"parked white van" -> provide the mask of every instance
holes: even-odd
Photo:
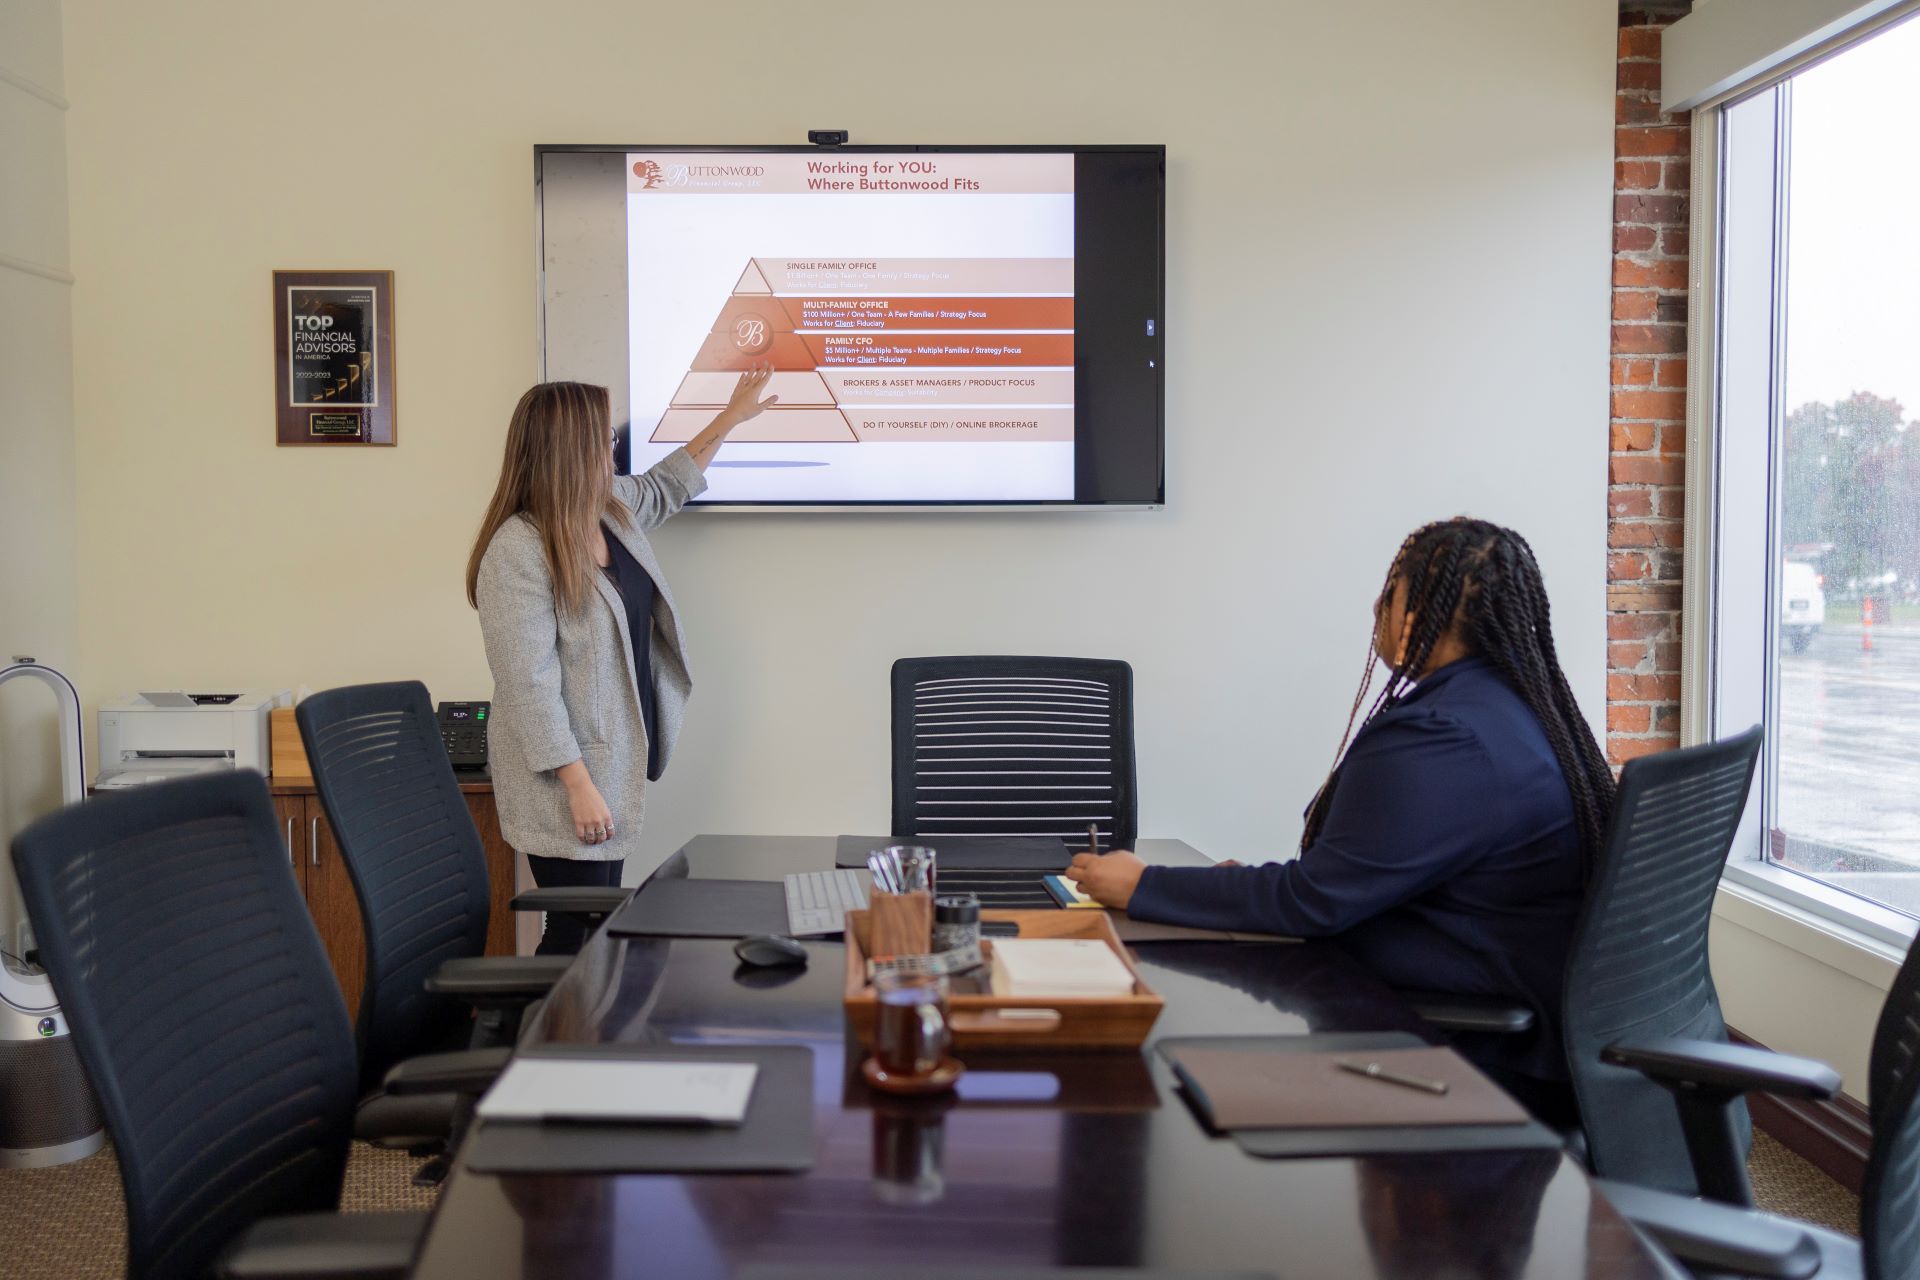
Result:
[[[1781,625],[1783,634],[1791,650],[1796,653],[1804,652],[1823,627],[1825,614],[1825,601],[1819,574],[1813,565],[1786,560],[1783,564],[1781,597],[1782,601]]]

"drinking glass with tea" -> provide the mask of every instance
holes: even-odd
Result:
[[[951,1041],[949,1022],[949,984],[944,975],[883,970],[874,976],[876,1015],[873,1040],[873,1060],[888,1077],[907,1080],[931,1076],[947,1062]]]

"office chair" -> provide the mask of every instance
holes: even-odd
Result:
[[[212,774],[111,794],[55,812],[18,834],[11,849],[26,906],[119,1158],[127,1214],[129,1275],[154,1280],[219,1274],[237,1277],[402,1276],[415,1250],[425,1214],[336,1215],[357,1091],[353,1040],[341,996],[290,869],[264,779],[245,771]],[[425,1061],[410,1064],[415,1085],[444,1091],[456,1083]]]
[[[1699,1274],[1890,1279],[1920,1276],[1920,1094],[1920,939],[1907,952],[1878,1019],[1869,1060],[1869,1112],[1871,1140],[1861,1198],[1861,1231],[1859,1239],[1732,1205],[1607,1182],[1601,1188],[1621,1212]],[[1825,1100],[1839,1089],[1839,1075],[1821,1063],[1753,1048],[1674,1038],[1617,1042],[1605,1050],[1609,1061],[1642,1073],[1669,1090],[1688,1130],[1702,1186],[1721,1180],[1738,1165],[1738,1151],[1728,1142],[1724,1113],[1743,1093],[1754,1092]],[[1799,1235],[1805,1243],[1791,1258],[1791,1270],[1767,1257],[1758,1243],[1785,1235]],[[1760,1266],[1745,1256],[1760,1251]]]
[[[342,687],[312,695],[300,704],[295,714],[319,792],[362,912],[367,962],[357,1028],[363,1101],[356,1120],[356,1136],[393,1145],[417,1145],[447,1139],[459,1125],[453,1096],[391,1095],[379,1087],[390,1071],[409,1058],[461,1047],[494,1051],[494,1070],[502,1066],[526,1006],[545,994],[567,965],[568,957],[484,957],[491,899],[490,880],[481,841],[449,763],[427,691],[418,681]],[[480,1071],[489,1059],[478,1055],[469,1061]],[[541,901],[537,891],[520,898]]]
[[[1686,1194],[1722,1194],[1736,1175],[1742,1187],[1750,1127],[1744,1104],[1735,1100],[1724,1113],[1737,1167],[1700,1182],[1688,1157],[1688,1136],[1665,1091],[1631,1070],[1603,1060],[1603,1049],[1619,1040],[1675,1036],[1726,1043],[1726,1029],[1709,965],[1708,931],[1714,897],[1747,800],[1763,736],[1758,726],[1724,740],[1639,758],[1627,763],[1620,776],[1607,838],[1574,935],[1565,987],[1563,1040],[1587,1142],[1588,1162],[1598,1176]]]
[[[1097,827],[1101,849],[1132,848],[1138,838],[1131,667],[1122,661],[1049,657],[954,656],[900,659],[892,667],[892,835],[933,841],[943,836],[1058,836],[1077,849],[1085,844],[1089,824]]]
[[[1696,1190],[1737,1200],[1731,1189],[1744,1183],[1744,1156],[1751,1129],[1742,1103],[1723,1113],[1739,1157],[1738,1168],[1715,1171],[1703,1187],[1690,1160],[1687,1132],[1665,1091],[1632,1071],[1603,1060],[1603,1050],[1618,1039],[1681,1036],[1725,1042],[1726,1032],[1708,962],[1707,938],[1713,898],[1746,802],[1762,738],[1758,726],[1724,741],[1642,757],[1624,766],[1606,839],[1573,937],[1565,986],[1563,1040],[1579,1108],[1586,1161],[1600,1177],[1692,1195]],[[1450,1021],[1441,996],[1442,1011],[1428,1020],[1454,1031],[1526,1030],[1533,1018],[1523,1006],[1501,1011],[1496,1002],[1459,1001],[1468,1016]]]

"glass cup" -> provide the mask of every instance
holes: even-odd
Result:
[[[875,975],[876,1017],[873,1046],[874,1061],[891,1077],[921,1077],[931,1074],[947,1059],[951,1042],[948,1012],[950,986],[943,975],[882,970]]]
[[[887,846],[884,852],[892,858],[900,870],[901,880],[900,893],[923,891],[931,895],[935,892],[936,866],[936,851],[929,847],[905,845]]]

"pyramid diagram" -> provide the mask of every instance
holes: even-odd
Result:
[[[649,439],[658,444],[684,443],[694,438],[727,403],[741,372],[762,363],[772,367],[767,393],[778,398],[766,411],[733,430],[730,440],[749,443],[844,444],[889,441],[1072,440],[1074,424],[1072,263],[1070,259],[896,259],[847,263],[751,258],[741,270]]]
[[[772,290],[757,264],[749,260],[651,437],[654,442],[684,442],[691,439],[725,405],[739,373],[762,361],[771,362],[778,402],[733,432],[729,438],[741,442],[856,443],[858,438],[831,389],[817,371],[820,355],[796,329],[794,312]]]

